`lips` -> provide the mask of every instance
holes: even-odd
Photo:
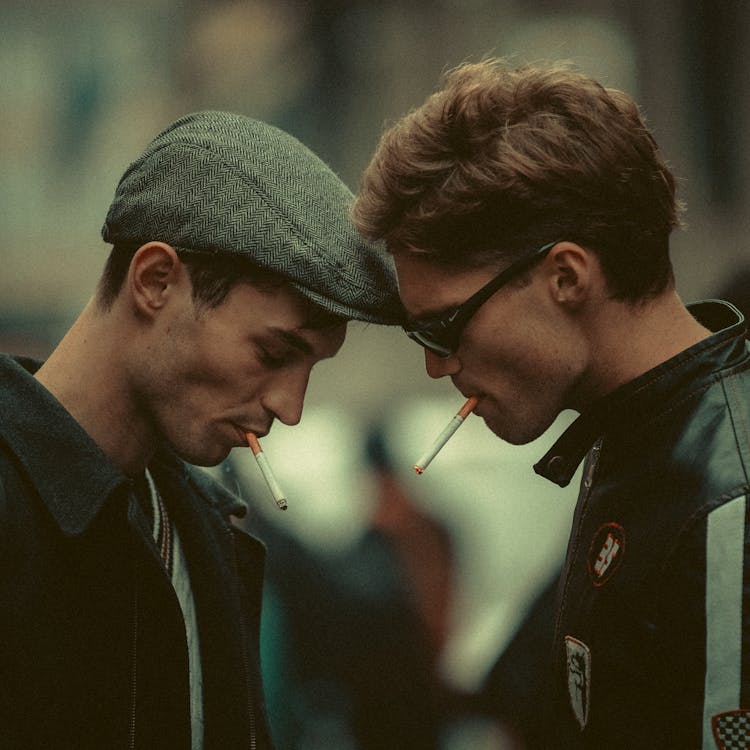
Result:
[[[241,437],[241,445],[248,445],[246,434],[251,431],[257,438],[261,438],[267,435],[270,430],[270,425],[266,427],[258,429],[248,428],[235,424],[235,426]]]
[[[472,397],[478,400],[477,406],[471,411],[474,413],[478,413],[478,409],[480,404],[483,397],[483,394],[472,389],[464,387],[460,387],[454,381],[454,385],[457,389],[463,396],[466,400]]]
[[[467,399],[473,396],[479,398],[480,394],[470,387],[458,382],[455,378],[451,378],[453,384],[456,389]]]

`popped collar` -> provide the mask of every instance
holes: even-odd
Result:
[[[29,358],[0,355],[0,415],[0,441],[7,445],[63,533],[70,536],[83,534],[107,502],[125,501],[133,490],[134,482],[113,463],[55,397],[32,376],[42,363]],[[186,465],[164,450],[157,458],[189,481],[205,500],[216,507],[224,515],[244,515],[245,504],[198,468]]]
[[[563,488],[568,485],[581,462],[597,440],[610,432],[621,433],[636,428],[653,419],[669,407],[676,400],[705,387],[717,379],[717,372],[747,360],[748,356],[745,345],[747,326],[743,316],[732,304],[719,300],[706,300],[688,305],[688,309],[695,319],[715,333],[596,401],[572,423],[534,467],[536,473]],[[683,391],[683,384],[687,385],[690,391]]]

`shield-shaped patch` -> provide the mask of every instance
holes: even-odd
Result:
[[[574,714],[582,730],[584,729],[587,723],[589,713],[591,666],[591,653],[586,644],[571,636],[565,636],[565,641],[567,660],[567,678],[570,703]]]

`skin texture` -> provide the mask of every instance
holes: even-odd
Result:
[[[425,350],[426,371],[432,378],[449,377],[460,392],[480,399],[475,411],[495,434],[512,444],[524,444],[542,435],[563,409],[583,410],[588,404],[709,335],[692,317],[672,289],[637,305],[611,299],[596,254],[573,243],[561,242],[522,280],[502,288],[482,306],[464,330],[456,353],[444,359]],[[497,266],[459,271],[431,263],[428,255],[409,252],[395,255],[401,298],[410,317],[420,319],[457,307],[501,270]]]
[[[165,441],[182,459],[197,465],[212,466],[223,460],[232,448],[246,444],[245,431],[267,434],[275,418],[291,426],[299,421],[311,369],[319,360],[336,355],[345,338],[346,324],[319,329],[307,326],[307,305],[293,287],[260,288],[244,281],[236,284],[218,308],[195,307],[189,273],[170,246],[155,242],[146,244],[135,254],[122,290],[109,311],[103,312],[93,299],[36,376],[124,472],[135,475],[142,471],[158,445]]]

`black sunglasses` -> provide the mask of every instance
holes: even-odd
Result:
[[[404,329],[408,336],[425,348],[441,357],[447,357],[455,353],[462,332],[471,318],[477,311],[493,294],[510,281],[524,272],[547,254],[559,241],[554,241],[543,246],[526,256],[521,257],[507,267],[456,309],[439,317],[405,325]]]

